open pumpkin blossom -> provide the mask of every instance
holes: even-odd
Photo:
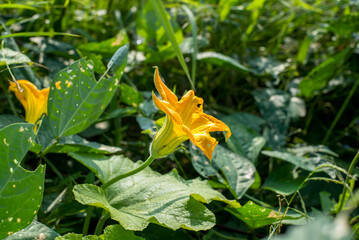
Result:
[[[203,99],[195,96],[194,91],[192,90],[188,91],[179,102],[177,97],[162,81],[157,66],[155,69],[154,80],[156,88],[161,96],[161,101],[153,92],[152,94],[154,102],[157,108],[165,112],[166,116],[165,122],[162,127],[155,136],[150,148],[151,155],[157,158],[165,156],[175,151],[181,143],[189,139],[198,147],[202,150],[209,160],[211,160],[214,149],[218,143],[216,139],[210,136],[209,132],[222,131],[226,131],[226,140],[231,136],[231,132],[228,126],[221,121],[203,112]]]
[[[43,114],[47,114],[47,104],[50,88],[46,88],[39,90],[34,84],[27,80],[16,80],[17,84],[14,82],[10,82],[9,90],[15,93],[15,95],[20,102],[23,106],[25,110],[25,121],[29,123],[34,123],[34,125]],[[59,88],[60,86],[60,81],[56,82],[56,87]],[[68,86],[70,85],[72,84],[68,84]]]
[[[50,88],[46,88],[39,90],[34,84],[29,81],[25,80],[17,80],[18,86],[15,82],[10,82],[9,90],[14,92],[16,97],[20,101],[23,106],[25,110],[25,120],[30,123],[35,123],[42,115],[47,113],[47,102]]]

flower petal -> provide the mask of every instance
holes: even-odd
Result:
[[[179,101],[176,95],[163,83],[159,74],[158,67],[155,67],[154,81],[155,85],[156,88],[160,95],[162,99],[162,100],[167,101],[172,104],[173,104]]]
[[[49,88],[46,88],[39,91],[35,85],[30,82],[26,80],[17,80],[18,86],[15,82],[10,82],[9,90],[14,92],[16,96],[25,109],[25,120],[30,123],[35,123],[42,115],[47,113],[47,100],[49,93]]]
[[[229,128],[226,124],[212,116],[204,113],[200,113],[197,117],[194,117],[190,126],[191,131],[195,133],[204,131],[208,133],[209,132],[222,131],[226,131],[226,140],[231,136],[231,132]]]
[[[212,155],[215,148],[218,143],[218,141],[214,138],[210,136],[208,132],[203,132],[193,133],[188,127],[184,126],[183,127],[183,128],[188,135],[190,139],[195,145],[201,149],[210,161],[212,160]]]
[[[157,108],[163,111],[177,124],[182,125],[183,123],[181,119],[181,118],[177,112],[172,109],[167,105],[171,105],[170,104],[165,102],[166,101],[162,101],[159,99],[157,97],[154,93],[153,91],[152,94],[153,100]]]
[[[176,109],[180,116],[184,124],[194,133],[202,132],[203,131],[208,132],[221,131],[225,131],[227,132],[226,136],[226,140],[231,136],[231,132],[228,126],[221,121],[210,115],[203,113],[203,99],[196,96],[192,90],[191,90],[186,93],[178,103]]]
[[[198,114],[202,112],[203,112],[203,99],[195,96],[194,91],[190,89],[175,106],[177,112],[178,112],[182,119],[185,125],[190,125],[191,123],[193,114]]]

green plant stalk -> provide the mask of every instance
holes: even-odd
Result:
[[[352,173],[354,169],[356,164],[357,164],[359,157],[359,150],[356,155],[352,161],[350,166],[348,170],[348,174],[346,178],[346,183],[343,188],[342,194],[338,204],[339,204],[338,211],[337,213],[340,213],[344,205],[345,197],[347,189],[346,185],[349,184],[350,176]]]
[[[176,157],[174,157],[174,160],[178,168],[182,174],[185,179],[188,179],[188,177],[186,173],[180,163]]]
[[[86,216],[83,227],[83,231],[82,232],[85,237],[88,233],[89,226],[91,219],[92,213],[94,208],[93,206],[89,206],[86,211]]]
[[[107,182],[100,187],[103,189],[105,189],[111,185],[122,179],[126,178],[135,174],[143,170],[153,162],[156,158],[152,156],[149,156],[148,159],[137,168],[130,171],[124,174],[118,175],[120,176],[115,177]]]
[[[194,84],[189,73],[188,69],[183,56],[179,48],[179,46],[176,40],[174,32],[172,27],[167,17],[167,14],[161,0],[150,0],[153,7],[156,13],[156,14],[165,30],[166,34],[170,41],[180,63],[191,85],[192,89],[195,89]]]
[[[329,138],[334,128],[341,117],[349,102],[357,88],[359,84],[359,78],[355,83],[351,89],[344,102],[335,118],[325,136],[322,142],[322,144],[325,144]]]
[[[46,164],[48,164],[50,167],[59,178],[60,179],[62,180],[63,178],[63,176],[59,170],[53,165],[49,159],[44,156],[43,157],[43,158]]]
[[[317,96],[315,97],[317,98],[315,98],[313,103],[311,105],[310,110],[309,110],[306,118],[307,118],[303,132],[305,136],[306,135],[310,124],[313,118],[313,114],[315,106],[316,106],[318,101],[321,96],[321,94]]]
[[[110,213],[105,210],[103,210],[102,215],[99,220],[96,227],[95,231],[95,235],[97,235],[97,236],[101,234],[103,227],[106,221],[110,218]]]
[[[192,64],[191,71],[191,75],[193,83],[193,85],[195,85],[196,73],[197,55],[198,50],[197,39],[197,27],[196,23],[195,18],[191,10],[185,5],[183,5],[182,8],[186,13],[187,14],[191,25],[193,42]]]

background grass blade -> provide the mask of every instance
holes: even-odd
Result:
[[[0,4],[0,9],[5,9],[3,8],[12,9],[26,9],[36,11],[37,11],[39,10],[34,7],[28,6],[29,5],[17,4]]]
[[[190,75],[186,64],[183,56],[180,50],[178,43],[177,43],[173,29],[167,17],[167,14],[161,1],[162,0],[151,0],[151,4],[152,4],[154,9],[155,9],[156,14],[160,20],[171,43],[179,61],[191,85],[192,89],[195,89],[193,82]]]
[[[198,49],[197,40],[197,27],[195,17],[192,12],[187,6],[188,5],[183,5],[182,8],[184,10],[188,17],[190,22],[192,32],[193,46],[192,60],[191,75],[193,83],[194,86],[195,84],[196,74],[197,56]]]
[[[0,39],[2,39],[14,37],[29,37],[46,36],[53,37],[59,35],[68,36],[77,37],[81,37],[78,35],[69,33],[53,32],[21,32],[19,33],[14,33],[1,36],[0,35]]]

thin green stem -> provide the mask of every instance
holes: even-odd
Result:
[[[120,176],[115,177],[107,182],[103,185],[100,187],[103,189],[105,189],[111,185],[122,179],[126,178],[135,174],[143,170],[153,162],[156,158],[152,156],[149,156],[149,158],[137,168],[130,171],[124,174],[118,175]]]
[[[319,99],[321,95],[319,95],[314,99],[313,103],[312,103],[307,115],[306,120],[307,118],[303,132],[306,135],[310,124],[313,118],[314,114],[315,113],[313,113]]]
[[[350,176],[352,173],[354,169],[356,164],[357,164],[359,157],[359,150],[356,155],[352,161],[350,166],[348,170],[348,174],[346,178],[346,184],[344,185],[340,200],[339,201],[339,205],[337,213],[340,213],[344,205],[345,197],[347,189],[346,185],[348,185],[349,184]]]
[[[322,142],[322,144],[325,144],[329,138],[334,128],[341,117],[348,104],[356,90],[359,84],[359,80],[356,80],[355,84],[354,84],[346,98],[338,113],[335,118],[325,136]]]
[[[100,218],[97,224],[95,231],[95,235],[100,235],[102,231],[104,225],[106,221],[110,218],[110,213],[105,210],[103,210],[102,216]]]
[[[188,177],[186,173],[178,160],[174,155],[174,160],[178,168],[182,174],[185,179],[188,179]]]
[[[63,175],[61,173],[55,166],[56,165],[53,165],[49,159],[44,156],[43,157],[43,158],[46,164],[48,164],[50,167],[54,172],[60,179],[63,179]]]
[[[86,216],[83,227],[83,231],[82,232],[84,236],[88,234],[89,225],[91,220],[92,213],[94,208],[93,206],[89,206],[86,211]]]
[[[321,165],[315,169],[309,174],[308,175],[303,181],[300,185],[297,190],[292,196],[288,203],[285,211],[279,223],[279,225],[281,225],[284,218],[288,212],[290,206],[298,192],[298,194],[300,194],[299,192],[307,181],[319,170],[328,166],[323,166]]]

